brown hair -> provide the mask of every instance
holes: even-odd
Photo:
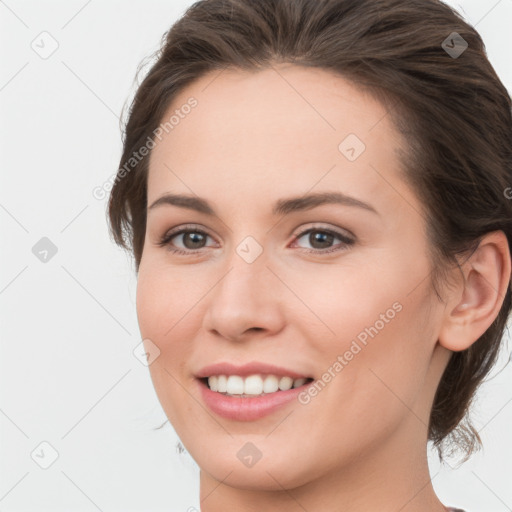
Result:
[[[500,229],[506,234],[510,250],[512,238],[512,205],[503,192],[512,181],[512,113],[510,97],[487,58],[484,44],[479,34],[452,9],[439,0],[201,0],[192,5],[164,36],[158,58],[139,87],[133,100],[123,138],[124,148],[108,207],[110,229],[116,243],[133,252],[137,273],[143,249],[146,224],[148,158],[133,159],[161,122],[173,98],[189,84],[208,72],[229,67],[255,71],[279,61],[334,71],[368,91],[389,108],[390,119],[407,140],[408,152],[402,156],[404,175],[419,197],[424,208],[432,255],[432,286],[441,300],[437,287],[449,265],[459,264],[458,257],[472,252],[486,233]],[[468,458],[481,444],[481,439],[469,420],[468,412],[477,388],[495,364],[511,307],[510,282],[500,312],[488,330],[466,350],[453,353],[437,389],[429,422],[428,439],[434,443],[442,460],[442,447],[452,440]],[[469,45],[461,55],[451,55],[442,43],[447,39],[453,47],[454,31]],[[128,160],[133,167],[127,171]]]

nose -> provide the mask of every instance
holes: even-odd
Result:
[[[231,341],[241,341],[254,336],[266,337],[277,333],[284,327],[284,320],[283,301],[285,297],[282,282],[269,267],[265,253],[261,254],[255,261],[248,263],[235,252],[223,275],[207,296],[208,300],[207,308],[203,320],[203,328],[208,332]]]

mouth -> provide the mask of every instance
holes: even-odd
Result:
[[[243,398],[251,398],[276,394],[307,386],[314,380],[312,377],[301,377],[297,378],[287,375],[265,374],[259,374],[255,373],[247,376],[222,374],[199,378],[200,383],[211,391],[225,396]]]
[[[314,378],[304,377],[292,378],[291,376],[270,374],[251,374],[245,377],[238,375],[219,374],[208,377],[200,377],[196,379],[199,385],[201,398],[210,411],[217,415],[230,420],[240,422],[256,421],[292,406],[297,407],[298,396],[313,382]]]
[[[196,372],[195,376],[203,402],[213,413],[233,421],[256,421],[293,405],[297,404],[298,396],[315,380],[311,375],[273,364],[256,361],[252,361],[241,365],[237,365],[229,362],[219,362],[205,367]]]

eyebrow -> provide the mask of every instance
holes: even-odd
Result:
[[[276,201],[272,209],[272,214],[276,216],[289,214],[289,213],[308,210],[326,204],[338,204],[346,206],[358,207],[369,211],[379,215],[377,211],[369,204],[357,199],[339,192],[320,192],[297,197],[286,198]],[[148,211],[157,207],[164,205],[171,205],[196,211],[211,216],[217,216],[215,211],[208,201],[200,197],[180,194],[165,194],[156,200],[149,206]]]

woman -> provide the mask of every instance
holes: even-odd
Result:
[[[110,197],[109,220],[115,241],[133,252],[138,276],[137,315],[154,385],[165,413],[199,467],[202,511],[297,510],[439,512],[449,510],[434,493],[427,465],[427,442],[431,440],[440,452],[456,438],[469,457],[481,442],[467,415],[478,386],[495,364],[510,308],[512,206],[506,191],[512,180],[512,125],[510,97],[487,59],[480,35],[447,6],[436,0],[206,0],[195,3],[167,34],[157,60],[136,93],[127,122],[120,168]]]

